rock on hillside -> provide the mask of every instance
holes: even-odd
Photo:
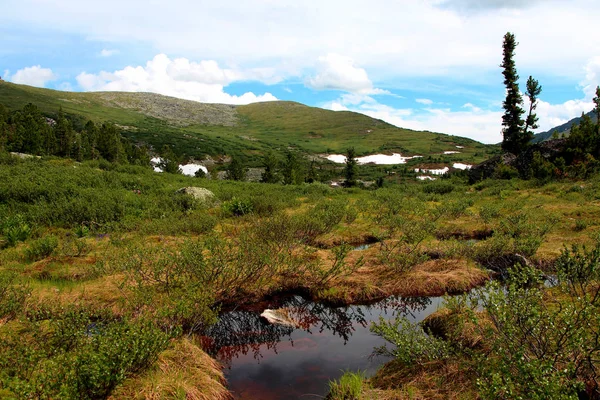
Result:
[[[205,188],[197,187],[185,187],[176,191],[177,194],[183,194],[192,196],[195,199],[203,203],[208,204],[213,204],[217,202],[217,199],[213,192]]]
[[[238,114],[235,106],[222,104],[210,104],[181,99],[150,93],[99,92],[98,97],[104,101],[110,106],[135,110],[147,116],[165,120],[177,126],[204,125],[236,126],[238,123]]]
[[[515,168],[522,175],[526,174],[533,158],[534,153],[539,152],[542,157],[550,160],[556,157],[563,151],[565,143],[565,139],[556,139],[537,143],[532,145],[524,152],[517,156],[507,153],[497,156],[472,167],[469,171],[469,178],[472,183],[484,179],[489,178],[493,175],[497,168],[501,164]]]

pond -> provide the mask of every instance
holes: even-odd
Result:
[[[205,337],[205,348],[224,365],[229,388],[236,399],[320,399],[327,394],[329,381],[340,377],[344,371],[363,371],[371,376],[388,359],[381,357],[371,357],[374,348],[383,345],[386,341],[368,331],[372,321],[378,321],[380,317],[387,319],[403,316],[418,323],[441,306],[442,298],[390,298],[371,305],[358,305],[346,307],[331,307],[305,300],[297,295],[268,304],[268,308],[286,307],[299,327],[272,325],[261,318],[258,311],[235,311],[222,314],[219,323],[210,328]]]

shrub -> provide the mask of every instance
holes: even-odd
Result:
[[[451,182],[437,181],[436,182],[430,183],[423,186],[423,192],[429,194],[437,194],[441,195],[449,193],[454,190],[454,186]]]
[[[15,284],[16,276],[11,274],[0,273],[0,319],[12,319],[20,312],[24,305],[26,299],[30,292],[30,289],[23,286]]]
[[[50,236],[45,236],[32,242],[29,247],[25,251],[25,256],[28,261],[37,261],[47,257],[51,255],[55,250],[58,246],[58,238],[52,235],[48,235]]]
[[[227,215],[240,216],[246,215],[252,213],[253,209],[253,204],[251,200],[247,199],[240,199],[235,197],[228,201],[223,203],[222,208]]]
[[[519,173],[517,169],[513,167],[500,163],[496,168],[493,173],[492,178],[497,179],[510,180],[518,177]]]
[[[400,317],[393,320],[387,321],[381,316],[379,322],[371,324],[371,331],[393,345],[393,349],[389,349],[386,345],[375,349],[375,354],[394,357],[406,365],[417,364],[422,365],[430,361],[447,359],[451,354],[451,346],[443,340],[426,334],[420,326],[413,323],[404,317]]]
[[[1,226],[1,231],[4,236],[5,245],[9,247],[15,246],[18,242],[27,240],[31,236],[32,230],[29,224],[25,220],[23,216],[19,214],[7,217],[4,221]]]

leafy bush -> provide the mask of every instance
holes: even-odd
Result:
[[[240,216],[246,215],[252,213],[253,209],[253,204],[251,200],[247,199],[240,199],[235,197],[228,201],[223,203],[222,208],[227,215]]]
[[[24,305],[26,299],[30,292],[30,289],[21,285],[15,284],[16,276],[11,274],[0,273],[0,319],[12,319],[20,312]]]
[[[437,194],[442,195],[450,193],[454,190],[454,186],[451,182],[437,181],[436,182],[430,183],[423,186],[423,192],[429,194]]]
[[[417,364],[424,365],[422,364],[435,360],[442,360],[448,358],[451,354],[451,348],[449,344],[443,340],[426,334],[420,326],[413,323],[404,317],[400,317],[393,320],[387,321],[381,316],[379,322],[371,324],[371,331],[393,345],[393,349],[389,349],[386,345],[375,349],[375,354],[394,357],[406,365]]]
[[[156,359],[159,353],[168,346],[170,335],[159,330],[151,323],[142,321],[132,322],[125,319],[117,322],[105,321],[90,322],[92,315],[80,309],[71,309],[58,312],[51,312],[46,316],[49,320],[31,320],[25,323],[25,330],[23,334],[4,335],[0,340],[0,350],[3,356],[0,360],[0,386],[19,398],[56,399],[91,399],[106,398],[114,388],[126,378],[150,366]],[[49,325],[51,329],[44,328]]]
[[[518,177],[519,173],[517,169],[508,165],[500,163],[496,168],[492,176],[495,179],[510,180]]]
[[[14,246],[19,242],[27,240],[32,234],[32,230],[29,224],[25,220],[23,216],[19,214],[11,217],[7,217],[0,226],[0,230],[4,236],[4,241],[6,246],[10,247]]]
[[[47,257],[51,255],[55,250],[58,246],[58,238],[52,235],[48,235],[34,241],[30,245],[25,251],[25,256],[28,261],[37,261]]]

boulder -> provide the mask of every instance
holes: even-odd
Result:
[[[176,191],[177,194],[183,194],[192,196],[195,199],[205,204],[209,205],[216,204],[218,201],[214,193],[209,190],[205,188],[197,187],[185,187]]]

